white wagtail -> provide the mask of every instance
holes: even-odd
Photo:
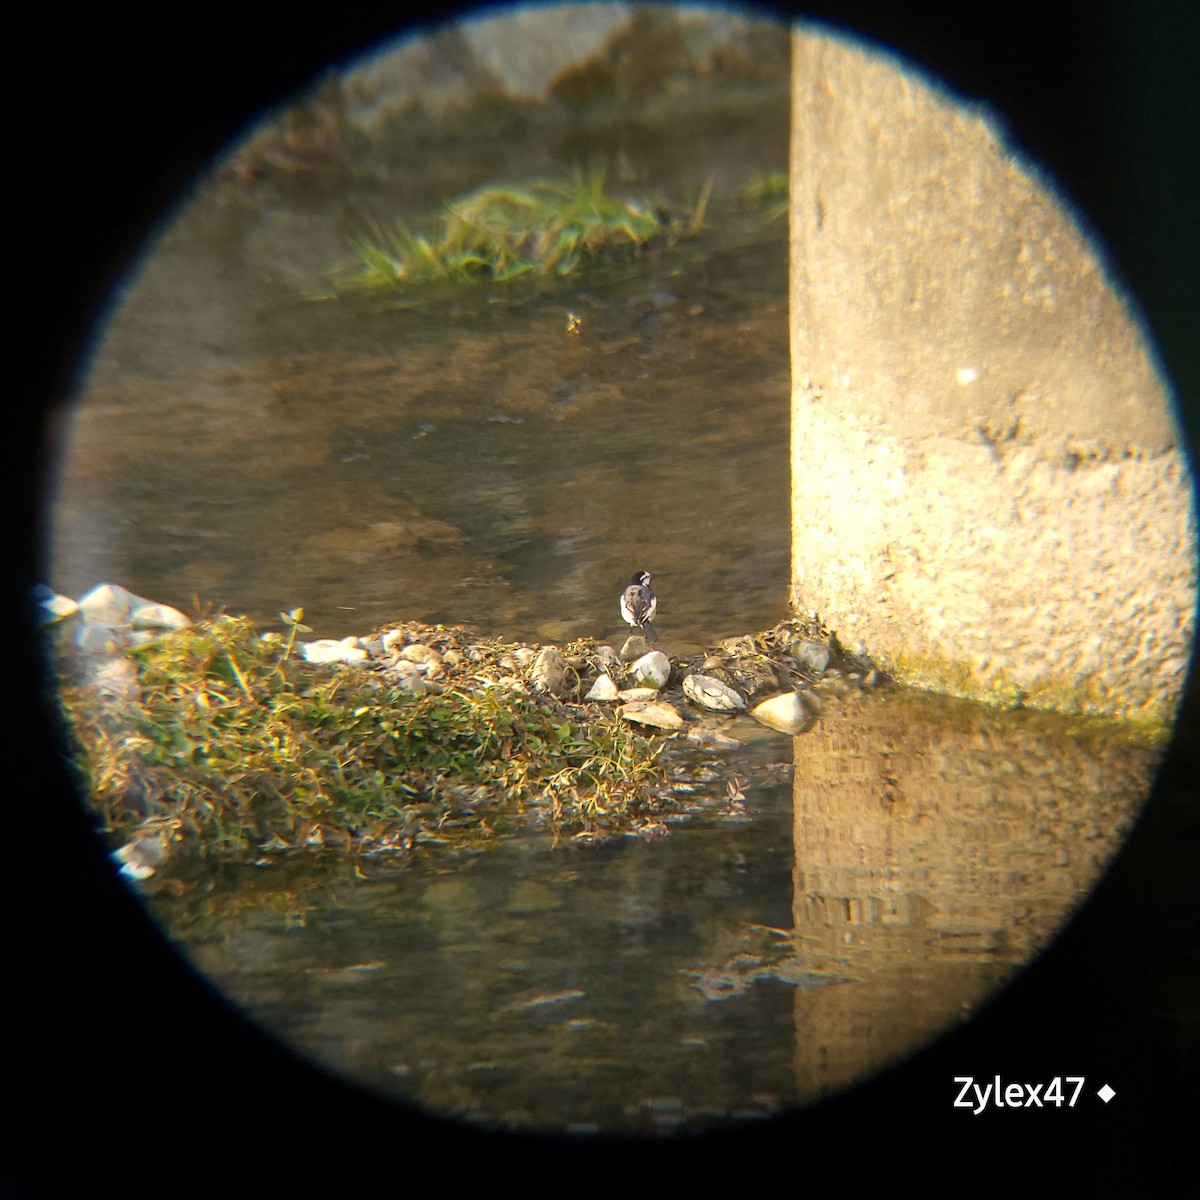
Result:
[[[642,629],[650,643],[658,639],[651,624],[657,609],[657,599],[650,587],[651,576],[649,572],[643,570],[634,574],[629,585],[622,594],[620,601],[620,609],[623,619],[631,626]]]

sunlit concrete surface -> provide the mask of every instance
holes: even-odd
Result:
[[[860,643],[900,679],[955,694],[1074,711],[1170,720],[1181,693],[1194,632],[1195,542],[1191,479],[1169,396],[1134,316],[1106,277],[1103,261],[1046,185],[1001,142],[987,116],[954,103],[890,58],[801,29],[793,40],[791,341],[793,361],[793,602],[800,610],[816,610],[847,646]]]

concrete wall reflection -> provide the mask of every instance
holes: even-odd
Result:
[[[918,693],[848,695],[837,710],[795,740],[794,921],[800,958],[848,977],[852,982],[796,991],[796,1077],[802,1097],[815,1099],[904,1056],[970,1013],[988,994],[1043,948],[1087,894],[1133,823],[1153,776],[1160,754],[1111,727],[1074,727],[1048,714],[991,710]]]

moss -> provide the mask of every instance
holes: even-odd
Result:
[[[1170,736],[1174,720],[1174,709],[1164,703],[1130,704],[1093,682],[1084,687],[1078,687],[1057,676],[1048,676],[1028,685],[1021,684],[1004,672],[987,678],[967,663],[931,655],[903,653],[881,665],[900,682],[910,686],[943,693],[1005,709],[1030,708],[1054,711],[1070,717],[1120,723],[1139,739],[1154,744],[1164,743]]]
[[[637,252],[648,243],[694,236],[701,229],[711,187],[706,187],[688,218],[673,220],[649,203],[614,197],[606,191],[603,171],[577,172],[567,181],[535,181],[521,184],[488,186],[449,202],[427,232],[417,234],[401,222],[375,228],[356,242],[357,260],[335,271],[335,282],[344,288],[386,288],[440,280],[502,282],[525,276],[569,276],[592,262]]]

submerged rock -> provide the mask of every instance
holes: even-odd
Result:
[[[619,711],[622,717],[632,722],[666,730],[673,730],[682,727],[684,723],[682,718],[670,704],[660,700],[636,700],[623,705]]]
[[[810,718],[799,697],[794,691],[770,698],[758,705],[752,710],[751,715],[762,724],[785,734],[795,734],[803,731],[808,725]]]
[[[699,706],[708,710],[721,712],[744,711],[747,703],[736,690],[710,676],[692,673],[683,680],[683,690],[688,699]]]
[[[735,749],[746,745],[743,741],[726,734],[719,730],[699,723],[689,728],[686,739],[702,749]]]

